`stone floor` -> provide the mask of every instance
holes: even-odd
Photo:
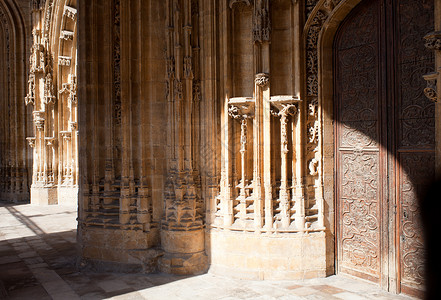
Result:
[[[0,204],[0,299],[143,299],[268,299],[346,299],[350,300],[365,299],[413,299],[405,296],[386,293],[375,285],[343,276],[332,276],[328,278],[300,281],[257,281],[235,280],[216,276],[210,273],[198,276],[184,277],[161,274],[145,275],[139,274],[135,275],[111,273],[78,272],[75,268],[76,258],[76,209],[72,207],[42,206]]]

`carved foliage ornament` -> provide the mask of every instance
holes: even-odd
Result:
[[[428,34],[424,37],[425,41],[425,47],[430,50],[441,50],[441,32],[439,31],[435,31],[437,32],[432,32]]]
[[[269,74],[265,73],[257,73],[255,77],[255,81],[257,85],[263,88],[269,84]]]
[[[437,93],[437,82],[438,72],[432,72],[434,73],[430,73],[423,76],[427,83],[426,89],[425,87],[424,89],[424,93],[426,97],[430,100],[434,102],[437,102],[438,98]]]

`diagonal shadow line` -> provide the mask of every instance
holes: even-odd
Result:
[[[41,235],[46,233],[35,223],[16,209],[15,208],[10,206],[6,206],[5,208],[18,220],[24,225],[34,232],[37,235]]]

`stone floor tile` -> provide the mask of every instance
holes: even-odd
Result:
[[[365,300],[370,298],[366,297],[350,292],[344,292],[342,293],[334,294],[333,296],[339,299],[348,300]]]
[[[21,260],[20,257],[19,257],[16,255],[11,255],[7,256],[4,256],[0,257],[0,265],[13,263],[22,261]]]
[[[76,247],[74,243],[76,235],[76,215],[74,209],[68,214],[69,210],[53,207],[15,206],[22,216],[29,216],[42,233],[38,238],[6,211],[0,204],[0,260],[5,259],[5,264],[0,264],[0,281],[4,281],[10,295],[32,295],[32,289],[37,297],[18,296],[13,299],[47,299],[51,296],[60,299],[128,299],[171,300],[262,299],[294,300],[369,299],[386,299],[409,300],[406,296],[390,294],[381,290],[378,286],[346,276],[334,276],[309,280],[269,281],[236,280],[210,273],[197,276],[178,276],[163,274],[130,274],[79,272],[75,269],[76,255]],[[13,240],[2,241],[3,226],[8,226],[8,235],[15,233],[19,236]],[[22,252],[29,252],[35,250],[38,256],[21,260],[18,254]],[[26,265],[26,259],[41,258],[44,262]]]
[[[342,293],[346,291],[343,289],[328,285],[313,285],[311,287],[322,292],[329,294],[333,294]]]
[[[320,291],[317,291],[317,290],[307,286],[303,287],[302,287],[295,289],[292,290],[291,293],[300,296],[304,296],[318,293]]]
[[[18,256],[23,259],[26,258],[36,257],[38,256],[37,252],[33,251],[27,251],[25,252],[19,253]]]
[[[47,300],[51,300],[52,299],[49,295],[41,285],[37,285],[35,286],[22,288],[9,292],[9,298],[7,299],[15,299],[19,300],[30,299]]]
[[[139,292],[135,291],[136,292],[133,292],[125,294],[112,297],[109,299],[118,300],[139,300],[146,299],[148,298],[144,298]]]
[[[111,280],[107,281],[102,281],[97,283],[97,285],[101,288],[107,293],[117,291],[130,289],[129,285],[128,285],[124,282],[120,280]]]

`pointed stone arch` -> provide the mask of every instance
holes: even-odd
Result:
[[[28,124],[29,112],[26,108],[22,100],[25,94],[26,63],[25,63],[27,36],[29,33],[25,16],[29,16],[26,5],[21,2],[8,0],[0,2],[0,39],[2,40],[1,59],[0,85],[2,85],[0,94],[1,120],[0,138],[2,141],[0,148],[0,199],[17,202],[29,201],[29,177],[31,173],[29,166],[32,158],[30,152],[26,148],[26,135],[30,132]]]
[[[28,138],[34,149],[33,177],[31,191],[31,202],[37,204],[63,204],[76,205],[78,200],[78,153],[77,130],[76,61],[77,54],[76,5],[76,0],[50,0],[34,4],[32,13],[33,23],[33,39],[32,52],[30,58],[30,70],[28,95],[25,100],[27,104],[32,104],[34,117],[35,135]]]

